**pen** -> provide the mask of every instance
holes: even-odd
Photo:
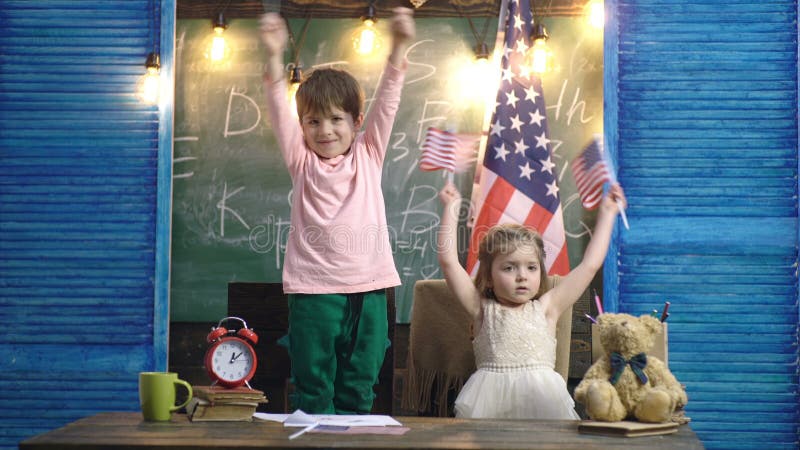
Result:
[[[590,315],[587,313],[585,314],[584,314],[586,318],[588,318],[591,322],[596,324],[598,323],[596,319],[595,319]]]
[[[596,290],[593,289],[594,297],[598,313],[598,315],[603,314],[604,312],[600,299],[596,291]]]
[[[664,309],[663,311],[660,320],[661,322],[665,322],[666,320],[669,316],[668,310],[670,305],[670,302],[668,301],[666,302],[665,303]]]

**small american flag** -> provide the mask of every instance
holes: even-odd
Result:
[[[419,164],[420,169],[424,171],[430,171],[443,169],[453,173],[456,168],[456,152],[460,144],[458,137],[452,133],[432,127],[429,127],[421,147],[422,155]]]
[[[581,197],[583,207],[589,210],[595,209],[598,205],[603,196],[603,184],[614,179],[613,171],[609,166],[604,155],[602,138],[594,138],[573,162],[572,167],[573,174]]]

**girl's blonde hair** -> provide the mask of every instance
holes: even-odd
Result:
[[[330,114],[332,108],[337,107],[350,114],[355,121],[363,111],[365,98],[363,90],[356,79],[346,71],[332,68],[322,68],[313,70],[302,82],[296,94],[296,101],[298,117],[302,120],[305,114],[312,113]]]
[[[503,224],[492,226],[480,241],[478,254],[479,268],[474,283],[481,296],[488,298],[496,298],[490,286],[492,263],[497,256],[511,253],[524,246],[530,246],[536,249],[537,256],[540,269],[540,282],[539,289],[534,298],[540,297],[547,289],[547,272],[545,266],[545,254],[543,240],[540,234],[532,228],[517,224]]]

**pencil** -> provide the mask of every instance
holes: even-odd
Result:
[[[604,312],[601,302],[601,301],[596,291],[596,290],[593,289],[594,297],[598,313],[598,315],[603,314]]]
[[[665,304],[664,309],[661,315],[660,320],[661,322],[665,322],[668,317],[669,316],[668,311],[670,304],[670,303],[668,300]]]

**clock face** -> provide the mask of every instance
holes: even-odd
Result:
[[[255,371],[256,361],[254,350],[247,342],[235,337],[222,338],[210,348],[206,358],[207,367],[209,374],[221,384],[229,386],[235,386],[243,384],[252,377]]]

